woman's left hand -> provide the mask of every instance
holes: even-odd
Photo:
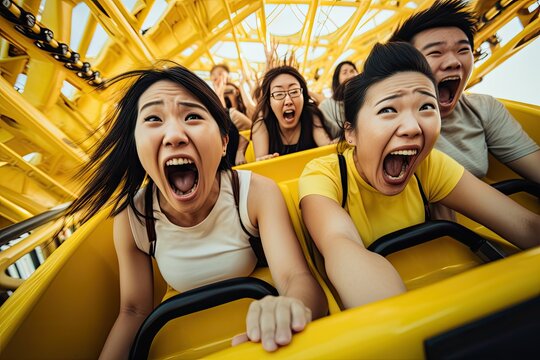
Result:
[[[294,298],[282,296],[277,297],[273,296],[267,296],[260,300],[252,302],[249,308],[246,321],[247,333],[235,336],[232,341],[233,346],[246,341],[258,342],[262,342],[263,348],[267,351],[273,351],[277,350],[279,346],[283,346],[289,344],[292,338],[292,334],[303,330],[312,319],[312,311],[299,300]]]

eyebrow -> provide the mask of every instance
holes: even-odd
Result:
[[[439,42],[434,42],[426,44],[425,46],[421,48],[421,51],[424,51],[430,48],[438,46],[445,44],[445,42],[443,41],[437,41]],[[461,45],[465,44],[470,46],[470,42],[466,39],[462,39],[455,43]]]
[[[177,104],[190,107],[194,107],[202,110],[206,112],[208,112],[208,110],[202,105],[194,102],[186,101],[181,101],[177,103]],[[155,100],[157,101],[152,101],[144,104],[140,109],[139,112],[142,112],[142,110],[148,107],[158,105],[162,105],[165,103],[161,100]]]
[[[390,100],[404,96],[401,94],[395,94],[386,97],[378,101],[375,105],[376,106],[385,101]],[[415,89],[414,92],[417,92],[427,96],[429,96],[435,99],[437,99],[437,97],[432,93],[428,91],[419,89]]]

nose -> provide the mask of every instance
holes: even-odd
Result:
[[[175,147],[180,145],[189,143],[189,138],[187,133],[185,124],[183,122],[175,120],[169,120],[164,127],[163,145]]]
[[[422,130],[417,119],[414,115],[410,114],[404,114],[402,119],[396,132],[397,135],[400,136],[413,138],[421,134]]]
[[[442,64],[442,66],[444,70],[449,69],[457,69],[461,67],[461,63],[456,55],[452,53],[448,53],[444,58]]]
[[[292,103],[292,99],[289,93],[286,93],[284,100],[284,103],[287,104]]]

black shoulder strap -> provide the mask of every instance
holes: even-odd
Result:
[[[418,177],[416,173],[414,175],[417,181],[419,189],[422,199],[424,207],[425,215],[425,221],[427,221],[431,220],[431,213],[430,209],[429,202],[425,194],[419,178]]]
[[[251,234],[244,226],[240,212],[239,205],[239,196],[240,190],[239,179],[237,171],[233,169],[231,172],[231,177],[232,187],[235,204],[239,219],[242,230],[249,236],[249,240],[251,247],[255,254],[258,260],[257,267],[266,267],[268,266],[267,262],[262,245],[261,239]]]
[[[342,205],[341,203],[342,208],[345,208],[347,198],[348,194],[347,170],[347,169],[345,157],[341,154],[338,154],[339,165],[340,171],[341,182],[343,194],[342,201]]]
[[[147,236],[150,243],[149,255],[154,257],[155,251],[156,242],[157,240],[155,228],[155,221],[153,211],[153,203],[152,192],[153,184],[151,181],[147,186],[145,193],[145,217]]]

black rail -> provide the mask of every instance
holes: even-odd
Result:
[[[71,203],[66,203],[59,206],[30,218],[9,226],[0,229],[0,246],[5,244],[12,240],[16,239],[22,235],[34,229],[51,221],[55,220],[63,215],[66,209]]]

